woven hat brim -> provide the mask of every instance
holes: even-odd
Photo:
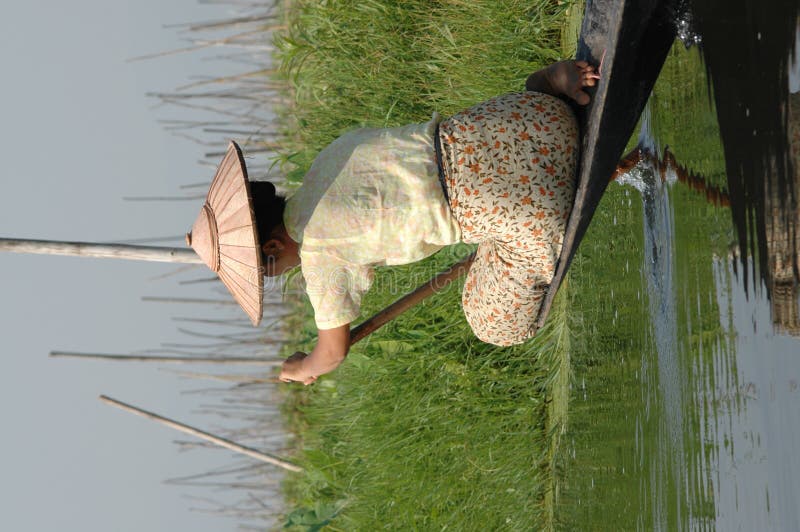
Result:
[[[253,207],[253,201],[248,178],[246,166],[241,150],[235,142],[231,142],[225,155],[218,168],[207,195],[207,203],[213,211],[216,220],[219,251],[219,267],[218,274],[220,279],[240,306],[247,314],[254,326],[259,325],[263,312],[263,292],[264,286],[262,257]]]

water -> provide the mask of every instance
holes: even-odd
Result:
[[[636,137],[629,143],[644,148],[637,165],[608,189],[573,266],[575,349],[568,425],[559,454],[556,522],[564,530],[800,530],[800,328],[796,285],[785,281],[784,244],[774,238],[754,243],[737,233],[737,215],[724,205],[742,200],[728,191],[726,164],[733,157],[724,151],[703,61],[697,49],[678,44],[670,55]],[[780,216],[766,219],[765,236],[781,222]],[[749,250],[761,247],[763,260],[754,259]],[[675,160],[663,156],[665,147]]]

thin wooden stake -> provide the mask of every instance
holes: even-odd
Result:
[[[272,464],[292,472],[303,472],[302,468],[296,465],[274,456],[239,444],[232,441],[209,433],[176,421],[122,402],[107,396],[101,394],[100,400],[111,405],[141,416],[158,422],[182,432],[192,435],[220,446],[250,457],[260,461]]]
[[[277,384],[282,382],[277,377],[273,378],[266,378],[256,377],[249,375],[224,375],[193,372],[176,371],[171,372],[180,377],[198,379],[213,380],[227,382],[233,382],[239,384],[245,383],[248,384],[263,384],[272,383]]]
[[[41,240],[0,238],[0,251],[41,254],[138,260],[161,262],[196,264],[203,264],[202,259],[191,249],[147,246],[123,244],[107,244],[83,242],[49,241]]]
[[[76,242],[63,242],[11,239],[0,239],[0,251],[88,256],[106,258],[120,258],[169,262],[202,263],[202,259],[191,249],[185,249],[115,244],[111,245]],[[442,290],[452,282],[465,274],[474,258],[474,254],[437,275],[426,283],[376,314],[358,326],[351,330],[350,341],[351,345],[359,341],[404,312],[433,294]],[[145,296],[141,300],[182,303],[204,303],[237,305],[235,300],[207,300],[183,298],[168,298]]]
[[[183,201],[196,201],[205,198],[205,194],[200,195],[176,196],[124,196],[122,201],[137,202]]]
[[[98,360],[125,361],[166,363],[191,363],[214,364],[241,365],[280,366],[283,360],[242,357],[200,357],[194,356],[190,357],[170,356],[149,356],[114,354],[97,354],[61,351],[51,351],[50,356],[56,358],[78,358]]]
[[[168,297],[156,296],[141,296],[141,301],[150,302],[192,304],[205,304],[228,305],[239,305],[236,301],[232,299],[226,300],[191,298]]]

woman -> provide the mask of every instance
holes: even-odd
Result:
[[[462,302],[466,318],[479,339],[498,345],[515,345],[533,336],[539,307],[554,272],[574,194],[579,132],[573,113],[562,98],[570,98],[582,106],[590,101],[583,88],[594,85],[599,77],[593,66],[581,61],[561,61],[530,75],[524,92],[496,97],[441,121],[437,114],[427,123],[388,129],[360,129],[341,136],[318,155],[299,189],[288,200],[276,195],[274,186],[265,182],[250,183],[265,275],[272,278],[300,264],[319,331],[318,342],[309,354],[297,352],[285,361],[279,379],[309,384],[337,367],[348,353],[350,323],[359,316],[360,300],[371,284],[373,266],[417,262],[447,245],[462,242],[478,244],[477,254],[465,281]],[[215,219],[209,207],[208,219]]]

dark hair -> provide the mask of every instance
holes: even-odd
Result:
[[[283,223],[283,216],[286,204],[285,196],[277,195],[275,187],[270,181],[250,181],[250,188],[253,200],[253,207],[255,215],[257,232],[259,236],[260,244],[262,244],[268,240],[273,230],[278,226]]]

